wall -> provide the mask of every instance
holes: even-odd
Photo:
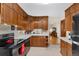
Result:
[[[61,19],[58,17],[59,18],[55,17],[49,16],[48,21],[49,21],[48,25],[49,27],[49,32],[52,27],[56,27],[57,29],[58,42],[59,44],[60,42],[60,23]]]

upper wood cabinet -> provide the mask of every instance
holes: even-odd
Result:
[[[4,4],[4,8],[3,6],[4,10],[3,13],[4,11],[4,17],[3,15],[4,19],[4,23],[10,24],[8,23],[11,22],[11,14],[10,16],[11,12],[10,14],[11,9],[9,9],[9,7]]]
[[[5,23],[11,25],[15,25],[13,26],[17,25],[18,27],[19,28],[24,30],[24,28],[27,32],[28,31],[35,29],[39,29],[40,28],[46,30],[48,29],[48,17],[46,16],[31,16],[26,13],[18,4],[14,3],[1,3],[1,23],[4,24]]]
[[[3,3],[6,5],[10,8],[13,8],[14,3]]]
[[[27,17],[26,18],[27,15],[21,8],[18,4],[14,3],[1,3],[1,23],[4,24],[5,23],[11,25],[16,25],[22,28],[22,20],[23,22],[25,18],[26,21]]]
[[[12,3],[13,4],[13,8],[18,14],[19,12],[19,8],[18,4],[14,3]]]
[[[48,30],[48,17],[46,16],[34,16],[32,20],[31,18],[32,23],[31,21],[31,25],[32,29],[41,29]]]
[[[72,15],[70,14],[71,15],[67,15],[65,19],[65,27],[66,31],[71,31],[72,29]]]
[[[61,31],[61,37],[65,37],[66,35],[65,24],[65,20],[62,20],[61,23],[61,29],[60,27]]]
[[[79,3],[75,3],[76,8],[75,6],[77,12],[78,10],[79,12]]]
[[[12,24],[14,25],[18,25],[18,15],[13,9],[12,11]]]
[[[69,8],[65,10],[65,17],[70,14],[70,8]]]
[[[1,24],[5,23],[4,22],[4,4],[1,4],[1,9],[0,7],[1,13]]]
[[[68,8],[65,10],[65,27],[66,31],[72,31],[72,28],[73,16],[74,15],[78,13],[79,13],[79,3],[75,3],[73,4]]]
[[[45,17],[41,19],[41,23],[42,29],[47,30],[48,30],[48,17]]]
[[[70,13],[72,14],[76,12],[76,5],[74,3],[71,7],[70,5]]]

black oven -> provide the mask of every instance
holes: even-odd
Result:
[[[6,34],[0,35],[0,56],[8,56],[12,55],[11,51],[13,50],[8,48],[10,47],[10,46],[14,44],[14,33],[8,33],[10,34]]]
[[[20,40],[18,41],[17,45],[13,48],[12,55],[15,56],[23,56],[27,55],[28,51],[29,53],[30,47],[30,39],[29,38],[27,39],[22,39]],[[22,40],[24,41],[21,42],[21,40]],[[19,42],[20,41],[20,44]]]

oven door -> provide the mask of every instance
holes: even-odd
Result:
[[[31,40],[27,39],[22,42],[16,45],[17,46],[13,48],[12,55],[15,56],[26,56],[30,48],[30,41]]]

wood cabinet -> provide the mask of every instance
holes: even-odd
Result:
[[[75,3],[74,6],[75,4],[75,10],[76,8],[75,12],[79,12],[79,3]]]
[[[5,23],[4,22],[4,4],[1,4],[1,9],[0,7],[1,13],[1,24]]]
[[[62,20],[61,23],[61,29],[60,27],[61,31],[61,37],[65,37],[66,35],[65,24],[65,20]]]
[[[13,21],[16,20],[16,17],[13,16],[16,16],[16,15],[11,8],[11,5],[9,8],[8,4],[4,3],[6,4],[1,4],[2,8],[1,6],[1,20],[2,18],[1,22],[4,23],[11,25],[13,25]],[[13,14],[14,14],[15,15],[13,15]],[[15,19],[14,20],[14,18],[15,18]]]
[[[74,15],[78,13],[79,13],[79,3],[75,3],[73,4],[68,8],[65,10],[65,27],[66,31],[72,31],[72,28],[73,16]]]
[[[10,8],[4,4],[4,12],[3,10],[4,14],[4,23],[8,23],[7,24],[11,23],[11,12],[10,14],[11,10],[12,9],[8,9]]]
[[[26,16],[28,16],[21,8],[18,4],[14,3],[1,3],[1,23],[4,24],[5,23],[9,25],[15,25],[13,26],[17,25],[17,26],[22,28],[22,27],[26,28],[22,25],[22,21],[26,20],[27,18]],[[26,21],[26,22],[27,22],[28,21]]]
[[[72,44],[69,43],[62,40],[61,41],[60,48],[61,50],[60,51],[63,56],[72,56]]]
[[[66,42],[67,47],[66,45],[67,56],[72,56],[72,45],[71,44]]]
[[[44,17],[42,18],[40,24],[41,22],[41,28],[45,30],[48,30],[48,17]]]
[[[72,16],[71,15],[67,15],[65,19],[66,19],[65,24],[66,26],[65,27],[66,31],[71,31],[72,29]]]
[[[61,51],[60,49],[62,55],[65,56],[66,56],[66,41],[65,43],[62,39],[61,41],[60,47]]]
[[[18,25],[18,15],[13,9],[12,13],[13,11],[12,16],[12,20],[13,20],[12,24],[14,25]]]
[[[24,30],[29,31],[35,29],[39,29],[40,28],[46,30],[48,30],[48,16],[31,16],[26,13],[17,3],[1,3],[1,23],[4,24],[5,23],[9,25],[15,25],[13,26],[17,25],[18,27],[16,28],[20,28]],[[33,22],[33,23],[32,24],[32,22]]]
[[[46,16],[33,16],[35,17],[31,16],[34,18],[30,20],[33,21],[31,23],[32,29],[39,29],[48,30],[48,17]]]
[[[48,45],[48,37],[46,36],[32,36],[30,39],[30,45],[33,47],[47,47]]]

